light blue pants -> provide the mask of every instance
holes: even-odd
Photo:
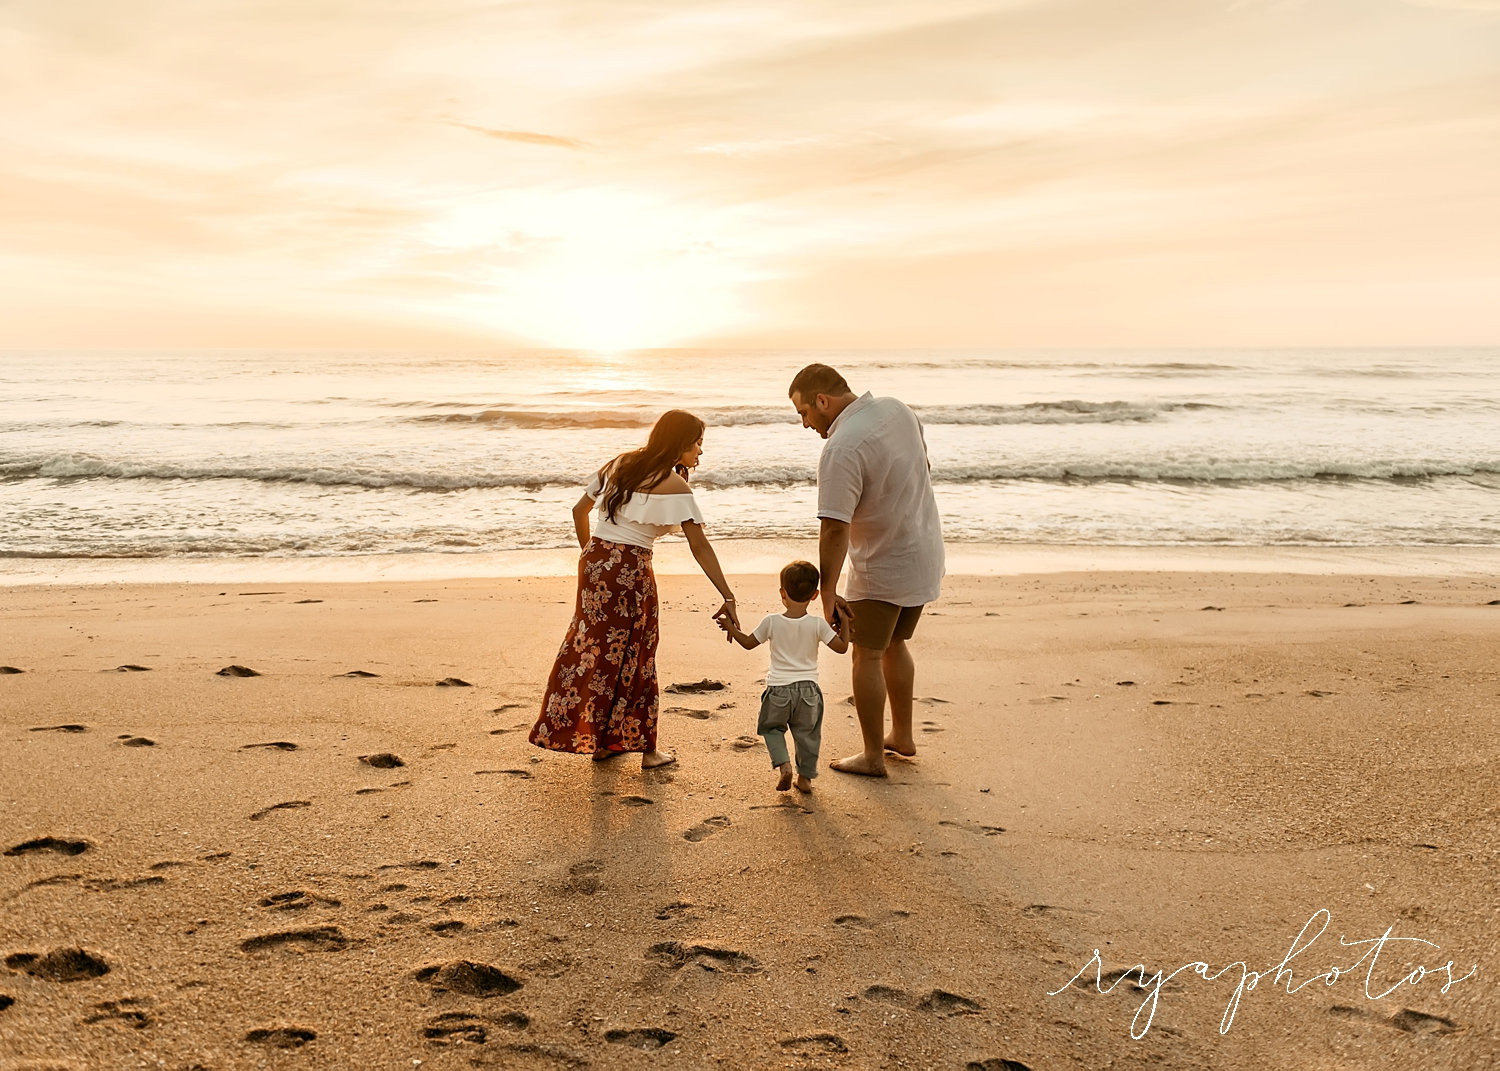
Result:
[[[789,758],[785,735],[790,729],[796,749],[796,767],[798,774],[809,779],[816,778],[824,710],[824,699],[818,684],[813,681],[799,681],[788,684],[767,686],[762,694],[757,730],[764,740],[774,768],[788,762]]]

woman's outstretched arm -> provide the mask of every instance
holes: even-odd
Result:
[[[589,518],[594,508],[594,501],[586,493],[578,501],[572,509],[572,514],[575,526],[575,532],[581,549],[586,549],[590,538],[590,525]]]
[[[684,521],[681,527],[694,557],[705,575],[720,593],[724,601],[714,617],[725,616],[738,629],[739,621],[735,608],[735,600],[716,555],[701,525],[692,521]]]

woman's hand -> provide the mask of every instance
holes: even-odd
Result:
[[[732,624],[735,629],[740,629],[740,624],[735,607],[735,602],[734,598],[727,598],[714,614],[713,619],[723,629],[726,623]],[[727,637],[732,640],[732,636]]]

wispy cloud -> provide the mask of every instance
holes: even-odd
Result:
[[[474,132],[489,138],[520,143],[569,148],[575,149],[584,147],[585,143],[578,139],[529,131],[498,129],[452,120],[440,120],[447,125]]]

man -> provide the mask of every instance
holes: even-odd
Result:
[[[925,604],[938,597],[945,564],[941,530],[922,429],[914,413],[897,399],[854,395],[841,375],[830,366],[815,363],[801,370],[790,384],[789,397],[805,425],[825,439],[818,473],[819,556],[824,616],[836,627],[841,616],[851,625],[853,695],[863,740],[863,752],[832,762],[833,770],[878,777],[886,775],[885,750],[912,757],[916,751],[912,730],[914,664],[908,645]],[[851,564],[845,599],[837,594],[846,554]],[[892,731],[884,734],[884,707],[889,697]]]

